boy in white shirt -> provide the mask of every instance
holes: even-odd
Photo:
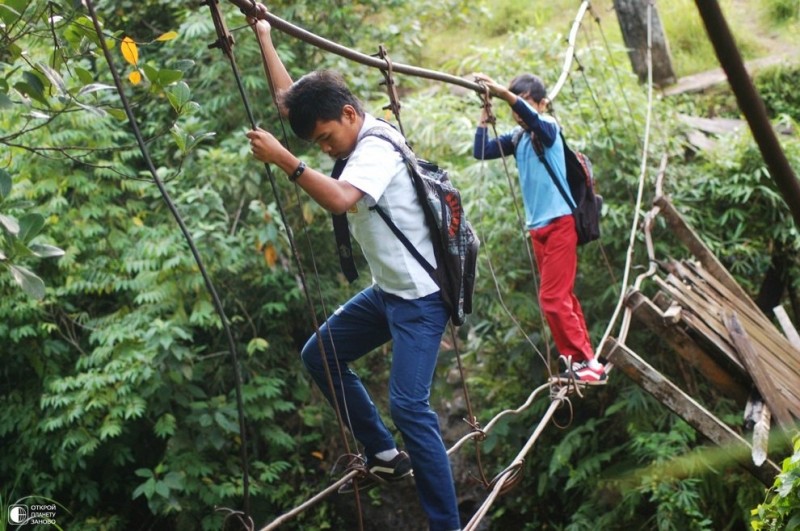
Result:
[[[437,285],[372,207],[378,204],[429,263],[436,264],[430,234],[419,201],[401,154],[386,140],[363,134],[373,127],[383,127],[399,141],[404,142],[401,134],[363,111],[360,101],[354,97],[338,74],[328,71],[311,72],[293,84],[271,41],[269,24],[262,20],[253,25],[262,49],[266,70],[280,99],[281,109],[297,136],[317,143],[324,152],[337,160],[338,180],[306,166],[269,133],[260,129],[246,133],[254,156],[263,162],[277,165],[321,206],[335,214],[347,213],[352,236],[359,242],[370,268],[374,283],[335,311],[319,330],[324,352],[313,334],[300,353],[304,363],[328,400],[333,401],[324,366],[327,362],[339,410],[348,412],[349,425],[365,450],[368,471],[376,478],[392,482],[414,473],[418,494],[432,531],[447,531],[461,528],[451,469],[438,424],[438,416],[430,407],[429,398],[441,339],[449,314]],[[408,453],[400,452],[361,380],[347,365],[392,339],[393,343],[389,387],[389,406],[392,419],[403,437]]]

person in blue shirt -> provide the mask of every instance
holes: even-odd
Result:
[[[495,159],[512,153],[516,159],[525,214],[526,228],[529,232],[540,277],[539,303],[552,334],[557,349],[566,366],[566,371],[556,378],[561,381],[573,380],[591,385],[606,383],[607,378],[603,364],[596,360],[580,303],[573,291],[577,267],[577,235],[571,207],[562,196],[535,150],[535,146],[543,150],[544,156],[564,188],[568,190],[564,149],[559,126],[553,117],[544,114],[548,104],[546,89],[541,79],[533,74],[522,74],[513,79],[508,88],[500,85],[484,74],[477,73],[475,79],[486,86],[490,94],[503,100],[511,107],[513,117],[518,125],[515,129],[491,140],[487,131],[487,113],[484,107],[475,135],[473,154],[479,160]]]

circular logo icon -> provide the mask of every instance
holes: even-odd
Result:
[[[26,505],[13,505],[9,507],[9,515],[8,519],[10,524],[22,524],[27,520],[28,516],[28,509]]]

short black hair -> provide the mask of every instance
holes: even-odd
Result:
[[[513,79],[509,86],[509,90],[513,93],[519,96],[529,95],[536,103],[538,103],[547,96],[546,88],[542,80],[538,76],[531,74],[521,74]]]
[[[309,140],[315,128],[318,121],[340,120],[344,106],[349,104],[355,108],[359,116],[364,116],[364,111],[361,102],[352,94],[339,73],[329,70],[318,70],[305,75],[295,82],[281,97],[281,103],[286,111],[291,128],[298,137]]]

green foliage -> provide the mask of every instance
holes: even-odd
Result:
[[[142,83],[124,85],[158,172],[197,243],[231,321],[241,365],[245,427],[241,431],[228,344],[197,267],[143,161],[87,16],[60,3],[7,1],[0,5],[0,145],[0,214],[4,215],[1,266],[34,261],[36,245],[56,242],[65,250],[61,259],[34,262],[49,295],[40,302],[25,295],[9,274],[0,274],[0,341],[5,355],[0,390],[0,475],[15,492],[52,497],[72,511],[60,524],[79,529],[222,529],[224,515],[213,508],[239,509],[243,494],[242,444],[248,449],[251,499],[255,523],[266,522],[302,502],[329,482],[340,438],[331,409],[311,386],[297,353],[313,328],[283,216],[294,233],[318,318],[362,286],[348,286],[337,271],[327,214],[275,174],[277,198],[263,166],[250,159],[243,133],[248,124],[229,65],[218,50],[205,47],[216,39],[206,6],[189,8],[164,0],[103,4],[104,35],[118,66],[128,68],[117,44],[124,35],[137,41]],[[736,474],[710,476],[707,470],[729,464],[692,459],[685,476],[665,473],[699,445],[694,432],[635,386],[615,375],[609,385],[557,413],[566,430],[547,429],[526,462],[522,482],[492,514],[492,527],[612,529],[621,522],[658,529],[706,529],[740,525],[760,494],[749,479]],[[500,163],[475,163],[470,153],[479,100],[435,84],[402,78],[404,127],[417,152],[450,168],[483,242],[474,314],[461,332],[473,396],[483,418],[521,403],[555,368],[549,337],[538,309],[512,162],[509,177]],[[578,289],[594,340],[599,339],[615,302],[638,182],[646,95],[624,67],[610,77],[608,64],[627,65],[625,49],[612,46],[611,55],[592,41],[578,51],[583,70],[571,78],[553,105],[571,144],[591,156],[606,205],[603,244],[581,249]],[[751,286],[760,278],[775,245],[794,253],[798,236],[750,139],[741,134],[708,155],[686,161],[674,107],[655,103],[651,159],[670,153],[669,192],[723,259]],[[384,41],[394,61],[425,59],[424,37],[448,32],[454,16],[466,27],[487,8],[459,1],[423,4],[408,2],[325,3],[304,1],[270,4],[275,13],[328,38],[366,51]],[[464,76],[480,69],[504,82],[521,71],[535,71],[552,84],[561,70],[565,24],[533,33],[521,26],[495,47],[471,38],[441,69]],[[294,77],[318,66],[339,68],[374,115],[387,103],[379,74],[278,34],[277,47]],[[281,132],[251,32],[234,31],[243,84],[262,126]],[[501,470],[548,405],[540,400],[528,412],[497,427],[483,445],[485,464]],[[763,88],[772,112],[796,120],[793,74],[782,74]],[[299,519],[303,528],[336,528],[338,515],[325,504]],[[499,33],[514,25],[510,0],[479,25]],[[655,340],[633,334],[668,375],[678,372]],[[383,383],[386,361],[379,355],[358,370],[375,385]],[[314,167],[330,168],[329,159],[288,137],[287,142]],[[506,107],[495,105],[500,132],[514,125]],[[240,13],[220,2],[231,29],[245,23]],[[659,257],[683,252],[668,241],[658,241]],[[716,411],[732,414],[724,399],[707,392]],[[556,7],[525,14],[532,25]],[[174,41],[153,41],[167,30],[179,33]],[[799,160],[796,142],[786,141],[791,161]],[[442,355],[441,371],[452,369],[453,358]],[[634,263],[648,264],[639,249]]]
[[[752,517],[751,526],[755,531],[784,529],[788,530],[800,528],[800,436],[795,436],[793,445],[794,451],[793,455],[784,459],[781,472],[776,478],[775,483],[769,491],[765,501],[752,510]]]
[[[36,299],[42,299],[45,294],[45,285],[41,278],[19,262],[32,257],[41,258],[50,258],[63,256],[64,251],[58,247],[44,243],[33,242],[45,225],[45,219],[40,213],[28,211],[31,206],[29,202],[21,200],[11,200],[12,182],[11,176],[6,170],[0,169],[0,227],[3,237],[0,249],[0,271],[7,270],[25,293]],[[23,213],[20,217],[14,217],[17,212]]]
[[[792,0],[762,0],[761,4],[766,11],[771,22],[781,25],[795,23],[800,21],[800,5],[796,2]]]

